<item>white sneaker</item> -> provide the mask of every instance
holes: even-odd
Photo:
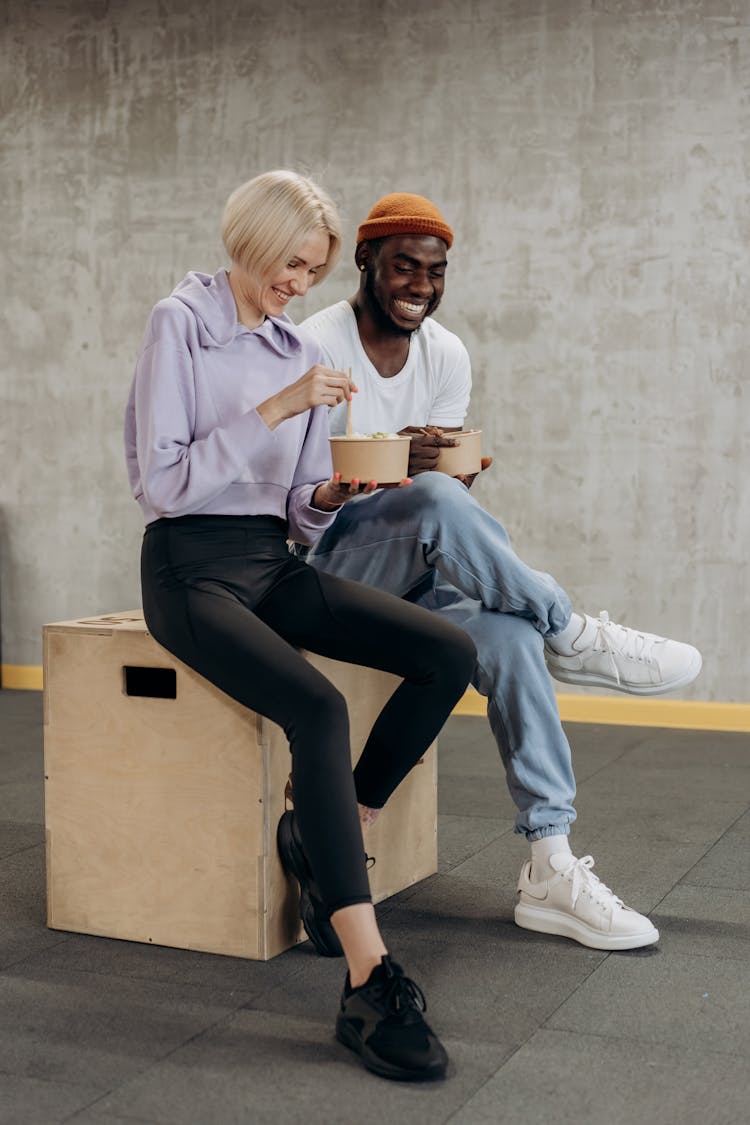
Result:
[[[568,853],[550,856],[549,863],[556,873],[550,878],[534,884],[531,880],[531,860],[524,863],[518,883],[519,901],[515,908],[515,921],[520,927],[539,932],[567,937],[591,948],[607,950],[622,950],[642,947],[657,942],[660,935],[648,918],[625,906],[622,901],[593,874],[594,859],[590,856],[579,859]]]
[[[585,625],[580,636],[572,643],[573,655],[564,655],[556,652],[548,641],[545,647],[545,656],[550,674],[560,681],[588,686],[597,685],[635,695],[651,696],[665,693],[686,686],[696,678],[702,666],[701,654],[695,647],[652,634],[639,632],[610,621],[607,612],[602,611],[597,619],[585,615]]]

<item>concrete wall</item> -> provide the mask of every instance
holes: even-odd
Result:
[[[318,175],[344,206],[350,249],[358,220],[388,190],[412,190],[432,196],[457,230],[441,320],[462,335],[474,360],[475,390],[471,420],[482,425],[496,464],[476,488],[484,504],[507,523],[517,547],[533,565],[554,572],[580,607],[700,644],[705,670],[690,697],[749,701],[748,495],[750,430],[743,366],[749,298],[750,5],[744,0],[416,0],[410,3],[318,2],[6,0],[0,32],[2,98],[0,252],[5,283],[0,478],[0,616],[4,664],[39,664],[42,622],[137,605],[140,513],[128,493],[121,449],[121,418],[136,349],[150,306],[190,268],[213,270],[223,262],[217,229],[224,198],[236,184],[264,169],[289,165]],[[332,278],[295,310],[299,317],[354,290],[355,274],[348,252]]]

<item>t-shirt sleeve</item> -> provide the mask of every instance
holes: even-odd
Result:
[[[470,359],[467,351],[461,340],[453,336],[450,349],[446,349],[443,365],[435,396],[430,407],[427,424],[447,428],[462,428],[468,410],[472,383]]]
[[[335,370],[346,371],[350,366],[355,367],[358,361],[357,357],[358,345],[356,327],[349,302],[341,301],[314,314],[304,320],[299,327],[301,332],[313,339],[322,351],[324,357],[322,362]]]

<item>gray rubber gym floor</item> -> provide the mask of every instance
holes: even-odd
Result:
[[[371,1076],[332,1036],[342,963],[317,957],[306,943],[266,964],[50,931],[45,927],[42,768],[42,701],[39,693],[0,691],[0,1121],[16,1125],[144,1123],[178,1125],[407,1123],[591,1125],[731,1125],[750,1122],[750,736],[574,724],[569,729],[579,785],[577,824],[572,838],[578,855],[593,853],[600,877],[635,908],[651,914],[662,934],[658,946],[639,952],[606,954],[518,929],[512,922],[515,882],[527,845],[512,832],[512,809],[486,721],[454,717],[440,740],[440,874],[381,905],[379,915],[387,942],[427,994],[430,1019],[453,1059],[448,1078],[437,1085],[395,1084]]]

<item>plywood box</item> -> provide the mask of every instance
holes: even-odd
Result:
[[[275,830],[285,807],[284,793],[291,763],[287,740],[277,725],[243,707],[170,655],[148,634],[140,611],[48,624],[44,629],[45,705],[45,802],[48,924],[51,928],[266,960],[306,937],[299,924],[296,884],[286,879],[276,852]],[[432,747],[399,788],[366,838],[366,851],[377,859],[369,874],[375,902],[437,871],[436,751]],[[309,655],[310,659],[347,697],[351,721],[353,761],[357,759],[375,718],[398,682],[393,676]]]

